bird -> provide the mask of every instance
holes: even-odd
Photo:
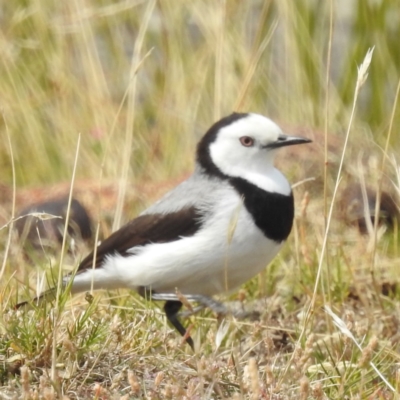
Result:
[[[349,183],[342,192],[339,201],[339,207],[341,218],[349,225],[356,226],[361,234],[368,234],[368,217],[373,227],[376,217],[376,213],[377,191],[371,186],[364,186],[358,183]],[[378,213],[378,225],[383,226],[392,231],[400,221],[400,213],[396,203],[395,196],[389,191],[381,190],[380,197],[380,201]]]
[[[63,286],[69,286],[72,294],[91,290],[124,288],[136,290],[141,296],[154,301],[165,301],[163,309],[167,319],[194,350],[194,342],[180,321],[179,313],[185,301],[196,302],[218,313],[226,312],[226,307],[219,301],[215,300],[214,296],[231,292],[263,270],[278,253],[291,231],[294,218],[294,200],[291,186],[285,177],[273,164],[276,151],[287,146],[309,143],[310,139],[284,134],[278,125],[262,114],[234,112],[213,124],[197,144],[194,172],[185,180],[132,220],[114,232],[81,261],[74,273],[63,278]],[[17,308],[46,298],[53,288],[34,299],[17,304]]]
[[[50,249],[62,244],[64,232],[64,226],[66,222],[66,215],[69,201],[68,197],[62,197],[60,198],[54,198],[38,203],[30,204],[20,211],[15,222],[15,226],[23,246],[27,250],[38,250],[44,247]],[[67,234],[72,239],[78,239],[88,240],[92,238],[91,219],[85,208],[76,198],[71,199],[69,220]]]

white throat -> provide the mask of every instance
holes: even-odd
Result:
[[[269,192],[278,193],[284,195],[289,195],[291,192],[291,188],[289,183],[283,174],[276,168],[272,167],[268,172],[268,174],[261,174],[257,172],[250,171],[246,171],[246,173],[243,173],[239,176],[251,183],[264,190]]]
[[[211,159],[221,172],[230,177],[238,177],[244,179],[262,189],[269,192],[278,193],[284,195],[289,195],[291,192],[290,184],[282,173],[273,166],[273,156],[269,157],[265,154],[257,155],[253,158],[239,161],[230,158],[229,154],[223,151],[220,151],[220,147],[211,145],[210,150]]]

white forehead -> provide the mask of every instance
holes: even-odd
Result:
[[[218,135],[218,139],[229,138],[238,138],[242,136],[249,136],[262,141],[275,141],[282,132],[279,126],[268,118],[258,114],[251,113],[246,116],[221,129]]]

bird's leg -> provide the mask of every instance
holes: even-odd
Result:
[[[203,306],[209,308],[217,314],[224,315],[228,314],[230,311],[221,303],[210,297],[202,295],[194,294],[196,295],[190,295],[184,294],[183,297],[189,301],[197,302]],[[158,300],[163,301],[180,301],[178,294],[168,293],[157,293],[151,292],[151,299],[158,301]]]
[[[189,344],[194,352],[194,343],[191,337],[188,335],[186,330],[181,323],[178,318],[178,313],[182,306],[181,301],[167,300],[164,306],[164,310],[168,320],[178,331],[185,339],[185,341]]]
[[[259,313],[252,311],[236,310],[232,310],[224,305],[224,304],[210,297],[202,295],[194,294],[196,295],[185,295],[167,294],[163,294],[155,293],[152,298],[155,300],[164,300],[181,301],[183,296],[187,300],[196,302],[200,304],[200,306],[182,313],[179,315],[186,317],[194,314],[205,308],[211,309],[218,317],[222,317],[230,314],[239,320],[249,318],[252,320],[259,320]]]
[[[178,313],[182,307],[182,302],[180,302],[176,295],[162,294],[157,293],[148,288],[144,287],[138,288],[138,293],[144,298],[149,300],[162,301],[166,301],[164,307],[164,311],[168,320],[180,334],[184,337],[186,341],[190,346],[194,351],[194,343],[191,337],[188,335],[186,330],[179,320],[178,317]]]
[[[191,301],[195,301],[201,304],[200,309],[206,307],[210,309],[215,313],[216,313],[218,317],[223,317],[229,314],[233,315],[236,319],[244,319],[250,317],[254,318],[254,312],[249,312],[241,310],[232,310],[227,307],[222,303],[210,297],[202,295],[185,295],[186,299]],[[195,311],[198,312],[197,308]]]
[[[241,310],[232,310],[224,305],[224,304],[210,297],[202,295],[185,295],[184,297],[188,300],[198,302],[201,306],[195,309],[194,312],[197,312],[198,310],[206,307],[211,309],[215,313],[216,313],[218,317],[222,317],[229,314],[233,315],[236,319],[245,319],[250,317],[252,319],[259,319],[259,313],[251,311],[252,312]]]
[[[231,311],[222,303],[210,297],[197,294],[189,295],[191,294],[158,293],[144,287],[138,289],[140,296],[156,301],[165,301],[164,311],[165,311],[168,321],[172,324],[185,339],[192,349],[194,349],[193,339],[189,336],[186,336],[187,332],[181,323],[178,318],[178,314],[183,304],[182,299],[196,302],[200,304],[200,306],[193,310],[189,310],[189,314],[185,313],[185,316],[190,315],[206,307],[210,309],[220,317],[229,314],[231,314],[237,318],[242,319],[247,317],[252,314],[241,311]]]
[[[172,293],[155,293],[150,290],[145,288],[141,288],[139,292],[143,297],[150,298],[156,301],[174,301],[181,302],[183,296],[187,300],[196,302],[201,305],[193,310],[186,312],[180,314],[184,316],[189,316],[199,311],[204,308],[208,308],[210,309],[219,316],[224,316],[228,314],[232,314],[235,318],[240,319],[244,319],[250,317],[255,317],[255,313],[253,312],[234,310],[233,311],[228,308],[222,303],[210,297],[204,295],[194,294],[190,295],[190,294],[179,295]]]
[[[185,296],[188,300],[198,302],[201,306],[206,307],[210,309],[214,312],[219,315],[225,315],[229,313],[230,311],[224,304],[210,297],[202,295],[185,295]]]

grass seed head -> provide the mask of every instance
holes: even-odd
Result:
[[[300,399],[302,400],[306,400],[308,397],[310,389],[310,384],[309,379],[305,376],[303,376],[300,380]]]
[[[133,371],[129,370],[128,373],[128,381],[130,385],[131,389],[131,392],[135,395],[137,395],[140,391],[141,388],[138,380],[136,376]]]
[[[259,374],[257,362],[255,358],[250,358],[248,364],[248,372],[250,384],[251,398],[255,400],[259,399],[260,393],[260,387]]]
[[[359,359],[358,366],[361,368],[366,368],[370,363],[373,357],[374,353],[374,352],[377,348],[379,344],[378,338],[374,335],[370,340],[367,346],[363,349],[360,360]]]
[[[325,397],[322,384],[321,382],[316,382],[312,387],[312,395],[315,400],[323,400]]]

